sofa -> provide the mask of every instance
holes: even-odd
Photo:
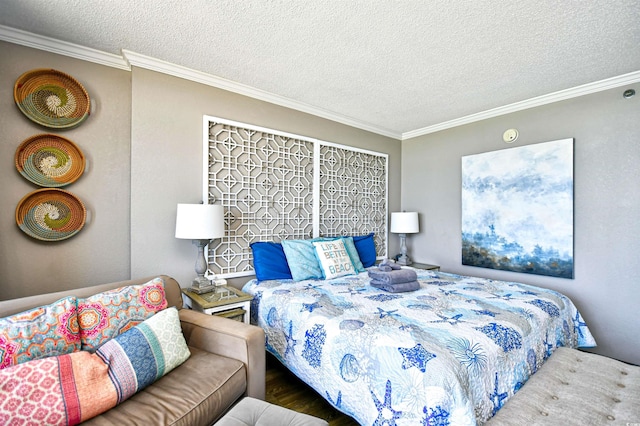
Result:
[[[246,396],[262,400],[265,396],[265,335],[261,328],[232,320],[184,309],[181,288],[177,281],[167,275],[161,275],[166,297],[167,312],[176,307],[179,324],[190,355],[184,362],[146,387],[107,411],[87,420],[84,424],[95,425],[211,425],[219,419],[237,402]],[[53,303],[65,297],[88,298],[94,295],[125,286],[139,286],[157,277],[149,277],[140,279],[117,282],[95,286],[4,301],[0,301],[0,319],[38,307]],[[13,366],[5,371],[14,371]]]

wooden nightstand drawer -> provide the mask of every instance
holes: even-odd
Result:
[[[244,315],[245,315],[247,311],[241,308],[235,308],[237,309],[232,309],[230,310],[217,312],[212,315],[214,315],[223,317],[235,320],[241,322],[245,321],[244,320]]]

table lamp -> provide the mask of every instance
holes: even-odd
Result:
[[[397,263],[404,266],[411,265],[412,261],[407,254],[406,241],[406,234],[411,233],[418,233],[419,229],[418,212],[395,212],[391,214],[391,225],[390,232],[399,234],[401,241],[401,253],[397,259]]]
[[[193,281],[190,290],[195,293],[200,294],[210,292],[215,289],[215,285],[208,279],[204,275],[207,270],[207,263],[205,258],[204,249],[213,239],[221,238],[225,235],[224,213],[224,209],[221,205],[205,204],[177,204],[177,211],[175,237],[182,239],[191,239],[193,244],[198,247],[198,255],[195,265],[195,271],[197,276]]]

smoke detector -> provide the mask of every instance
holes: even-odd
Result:
[[[503,141],[507,143],[511,143],[515,141],[518,138],[519,134],[517,130],[515,129],[507,129],[503,134]]]

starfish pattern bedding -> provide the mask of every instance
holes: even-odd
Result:
[[[251,307],[252,322],[265,329],[267,350],[339,410],[351,416],[362,425],[481,425],[495,414],[559,346],[576,347],[593,347],[595,342],[585,322],[570,299],[555,291],[525,284],[472,277],[416,269],[420,290],[403,293],[388,293],[370,286],[367,273],[326,280],[294,280],[249,281],[242,290],[255,296]]]

